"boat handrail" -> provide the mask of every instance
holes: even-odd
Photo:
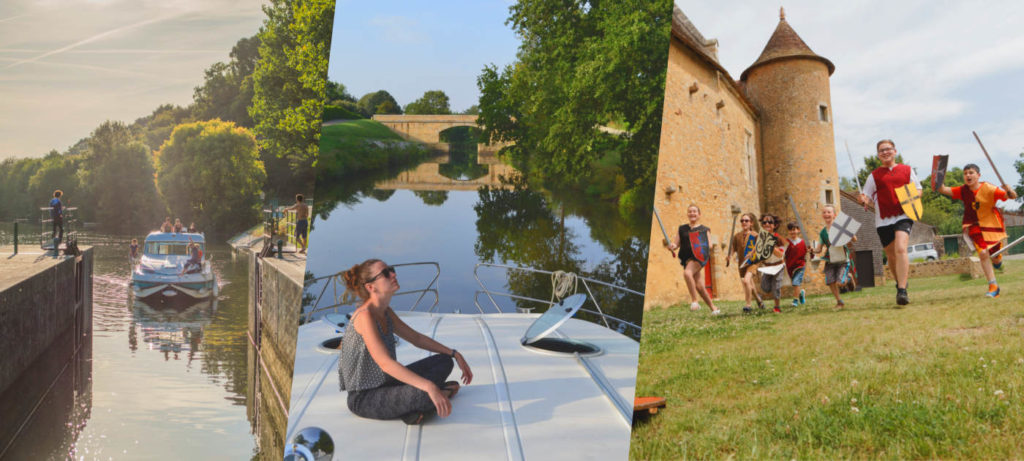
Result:
[[[300,315],[300,324],[304,324],[312,319],[315,314],[330,311],[337,313],[342,306],[353,306],[357,303],[357,299],[344,297],[347,289],[342,275],[344,271],[340,271],[333,274],[310,279],[306,282],[306,286],[311,286],[321,281],[327,280],[316,299],[311,310]],[[416,311],[424,297],[429,293],[433,294],[434,299],[427,311],[433,313],[439,303],[439,292],[438,281],[440,274],[440,267],[438,262],[429,261],[424,262],[400,263],[391,265],[395,267],[420,266],[433,266],[435,270],[433,277],[425,288],[397,292],[394,296],[412,295],[419,294],[419,296],[407,311]],[[325,306],[319,306],[327,293],[329,287],[331,291],[332,304]]]
[[[576,279],[582,282],[588,295],[588,299],[595,306],[596,310],[581,308],[581,311],[597,316],[606,327],[624,333],[629,332],[632,337],[640,338],[641,326],[623,319],[618,318],[603,312],[597,299],[590,288],[591,283],[611,288],[626,293],[637,295],[643,297],[644,293],[617,285],[575,274]],[[557,272],[532,268],[492,263],[478,263],[474,268],[474,276],[482,290],[477,290],[474,296],[474,304],[483,313],[479,300],[480,293],[486,294],[496,312],[502,312],[494,296],[517,299],[544,304],[549,307],[554,304],[554,300],[545,300],[514,294],[489,290],[480,278],[479,271],[480,267],[489,268],[504,269],[508,271],[519,271],[538,274],[553,275]],[[610,321],[617,324],[616,328],[612,328]]]

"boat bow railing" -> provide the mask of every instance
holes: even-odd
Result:
[[[584,290],[588,297],[588,302],[593,305],[593,308],[584,307],[579,310],[596,317],[599,322],[607,328],[615,330],[623,334],[628,334],[636,339],[640,339],[641,326],[629,321],[612,316],[603,312],[599,302],[592,289],[592,285],[603,286],[618,291],[644,297],[644,293],[617,285],[579,275],[572,274],[576,281],[582,284]],[[556,278],[563,273],[531,268],[491,263],[477,263],[474,269],[474,276],[481,289],[476,291],[474,295],[474,303],[479,311],[484,312],[480,302],[480,295],[484,294],[497,313],[502,312],[495,297],[500,297],[512,300],[522,300],[536,303],[549,307],[555,303],[554,297],[550,300],[546,300],[488,289],[480,278],[479,269],[484,268],[502,269],[509,271],[548,275]],[[529,312],[534,308],[516,308],[521,312]]]
[[[321,282],[326,281],[309,310],[300,316],[300,325],[329,312],[337,313],[344,308],[354,308],[360,300],[350,294],[346,296],[347,288],[341,271],[331,275],[314,278],[307,281],[306,286],[311,287]],[[417,296],[408,311],[415,311],[423,305],[424,298],[429,299],[428,295],[432,295],[433,301],[426,310],[433,313],[439,304],[438,281],[440,274],[440,265],[436,262],[414,262],[409,263],[394,264],[393,267],[429,266],[434,268],[434,274],[424,288],[397,292],[392,296],[395,298],[403,296]]]

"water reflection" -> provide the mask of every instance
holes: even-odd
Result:
[[[495,263],[571,272],[643,291],[646,271],[648,223],[626,222],[620,218],[616,204],[595,200],[580,193],[549,190],[528,183],[520,173],[491,156],[476,155],[475,144],[464,147],[453,143],[449,152],[405,168],[328,184],[318,184],[318,202],[324,205],[311,241],[311,255],[306,269],[316,277],[327,276],[372,256],[392,262],[438,261],[443,269],[437,285],[441,294],[438,311],[476,312],[472,299],[479,288],[473,269],[477,262]],[[553,283],[549,276],[516,272],[481,271],[478,275],[489,289],[502,289],[544,300],[550,299]],[[639,324],[642,313],[642,300],[637,295],[599,292],[605,312]],[[403,290],[420,288],[420,282],[433,276],[410,267],[400,274]],[[317,283],[306,290],[317,295],[325,288],[326,282]],[[502,306],[503,311],[525,306],[526,301],[516,301],[514,306]]]
[[[56,341],[50,359],[42,361],[41,368],[60,375],[56,379],[41,373],[26,373],[24,389],[45,389],[54,381],[53,389],[17,437],[13,459],[93,458],[168,459],[249,459],[260,452],[246,416],[247,368],[248,264],[245,258],[232,259],[227,245],[207,245],[220,286],[219,297],[193,304],[152,304],[130,297],[127,249],[130,238],[94,235],[82,236],[85,244],[94,245],[93,331],[74,355],[66,342]],[[7,427],[8,406],[0,409],[0,432]]]

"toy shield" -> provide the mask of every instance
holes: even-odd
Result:
[[[828,230],[829,244],[837,247],[845,245],[849,242],[859,229],[861,224],[845,213],[839,212]]]
[[[903,186],[897,187],[895,191],[896,195],[905,214],[911,219],[915,221],[919,221],[922,213],[921,193],[917,186],[913,181]]]
[[[770,258],[774,249],[777,244],[777,238],[771,233],[762,229],[758,235],[755,244],[754,252],[750,259],[751,264],[760,262]]]
[[[748,235],[746,241],[744,245],[744,249],[742,255],[742,260],[745,261],[751,258],[756,245],[757,235]]]
[[[944,180],[948,163],[948,155],[934,155],[933,160],[931,178],[931,183],[932,189],[936,191],[944,185]]]
[[[702,267],[706,265],[709,258],[710,248],[707,232],[708,228],[700,228],[689,233],[689,239],[692,252],[695,257]]]

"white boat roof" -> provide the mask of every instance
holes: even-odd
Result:
[[[400,420],[383,421],[360,418],[348,411],[346,393],[339,390],[338,351],[320,347],[323,341],[341,336],[342,329],[323,319],[301,326],[299,330],[286,444],[300,430],[313,426],[326,430],[336,446],[335,458],[427,460],[532,459],[627,459],[639,345],[635,340],[604,327],[578,319],[570,319],[552,335],[591,343],[603,349],[599,355],[584,357],[531,350],[519,344],[523,334],[539,314],[434,314],[414,312],[397,312],[413,328],[461,352],[474,372],[473,382],[452,399],[453,411],[448,418],[431,417],[420,426],[408,426]],[[430,354],[398,339],[397,361],[408,364]],[[461,372],[456,365],[449,379],[459,379]]]
[[[205,238],[203,233],[191,233],[185,232],[181,233],[165,232],[154,231],[154,232],[149,233],[145,239],[145,243],[158,241],[161,242],[173,242],[188,243],[190,238],[193,241],[197,243],[205,243]]]

